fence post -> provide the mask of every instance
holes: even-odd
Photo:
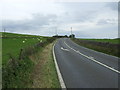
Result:
[[[23,59],[22,58],[22,55],[23,49],[20,49],[19,60]]]

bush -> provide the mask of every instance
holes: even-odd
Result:
[[[2,76],[3,79],[2,86],[4,88],[19,88],[23,87],[21,88],[25,87],[26,84],[26,87],[29,81],[30,83],[30,80],[29,75],[32,70],[34,64],[33,63],[30,59],[29,61],[29,58],[24,59],[26,60],[18,60],[20,61],[15,60],[11,60],[9,64],[5,67],[2,68],[2,72],[3,70],[2,74],[3,78]],[[14,61],[14,65],[13,63]],[[15,63],[16,62],[18,63]]]

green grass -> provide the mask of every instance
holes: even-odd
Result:
[[[41,36],[34,35],[22,34],[13,33],[1,32],[2,33],[2,37],[39,37]]]
[[[120,44],[120,39],[79,39],[82,40],[89,40],[99,42],[106,42],[114,44]]]
[[[26,89],[28,85],[31,81],[30,77],[30,73],[31,73],[34,66],[34,63],[29,59],[29,55],[31,54],[26,54],[30,51],[37,49],[39,47],[34,48],[30,48],[32,47],[36,44],[42,42],[46,42],[47,38],[48,37],[34,36],[32,35],[28,37],[28,35],[17,34],[9,33],[2,33],[2,66],[3,64],[2,68],[3,72],[2,71],[3,79],[3,88],[25,88],[26,86]],[[24,53],[24,58],[19,59],[20,51],[22,49],[27,52]]]
[[[32,55],[31,59],[36,63],[36,68],[35,66],[34,71],[31,78],[33,79],[32,82],[33,80],[32,86],[31,84],[29,88],[37,88],[35,87],[40,88],[60,88],[59,79],[58,81],[57,73],[56,71],[54,62],[52,54],[52,50],[53,42],[52,44],[48,44],[42,51],[40,51],[37,53],[33,55]],[[35,70],[39,70],[39,72],[37,71]]]
[[[1,69],[2,63],[2,39],[0,38],[0,67]],[[0,37],[2,36],[2,33],[0,31]]]
[[[2,38],[2,62],[3,66],[2,67],[3,83],[2,81],[3,88],[25,88],[32,87],[28,85],[31,85],[34,80],[37,81],[31,77],[31,74],[34,73],[35,75],[42,75],[41,79],[40,80],[41,83],[37,83],[40,85],[43,85],[40,87],[45,87],[43,88],[49,87],[53,88],[60,87],[57,76],[54,64],[51,53],[51,50],[52,46],[45,48],[45,46],[51,43],[56,39],[54,38],[46,37],[31,35],[27,35],[8,33],[3,33]],[[34,62],[30,57],[39,52],[40,54],[41,55],[37,55],[36,58],[41,58],[38,62]],[[21,55],[20,54],[20,50],[23,49],[23,51]],[[23,57],[20,59],[19,60],[19,55]],[[37,72],[35,74],[34,72],[34,70]],[[37,77],[36,79],[38,80],[39,78]],[[46,50],[45,51],[45,52],[42,51]],[[33,88],[38,88],[36,87],[35,87]],[[41,63],[44,62],[46,63]],[[38,68],[35,67],[37,66]],[[42,82],[43,84],[41,84]],[[41,42],[43,43],[40,43]]]
[[[25,58],[25,60],[19,60],[21,61],[15,60],[15,61],[19,63],[17,64],[13,65],[15,64],[10,64],[6,67],[2,68],[2,88],[27,88],[29,84],[31,81],[30,74],[33,70],[34,64],[29,58]]]
[[[20,52],[20,49],[33,45],[41,41],[41,39],[43,43],[44,42],[46,41],[46,37],[44,38],[45,37],[40,37],[40,36],[36,38],[27,38],[28,37],[20,38],[16,38],[15,39],[16,35],[18,36],[16,37],[23,36],[27,36],[29,35],[25,35],[19,34],[2,33],[6,36],[11,36],[15,38],[12,38],[3,38],[2,41],[2,63],[3,65],[7,63],[9,59],[9,54],[11,54],[13,56],[18,57]],[[30,34],[29,36],[30,37]]]

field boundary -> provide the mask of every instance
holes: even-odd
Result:
[[[90,42],[86,40],[82,41],[77,39],[71,39],[73,42],[85,48],[92,50],[96,52],[100,52],[102,54],[110,56],[117,58],[120,58],[118,49],[119,49],[120,44],[111,44],[102,42],[98,42],[94,41],[95,42]]]
[[[120,57],[115,56],[102,52],[89,48],[88,48],[84,46],[80,45],[80,46],[84,48],[85,49],[89,49],[90,50],[98,53],[98,52],[104,55],[113,57],[119,59],[120,59]],[[74,43],[78,45],[80,44],[77,44],[77,43],[73,41]]]
[[[55,54],[54,49],[55,45],[57,41],[53,44],[53,57],[55,65],[57,72],[58,77],[60,84],[61,88],[65,90],[66,90],[66,87],[63,79],[58,65]]]

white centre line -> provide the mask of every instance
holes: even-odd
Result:
[[[67,46],[71,49],[77,53],[78,53],[83,56],[97,63],[98,64],[99,64],[115,72],[120,73],[120,71],[117,70],[109,66],[98,61],[93,58],[90,57],[76,50],[72,48],[64,41],[64,42],[66,45]]]

